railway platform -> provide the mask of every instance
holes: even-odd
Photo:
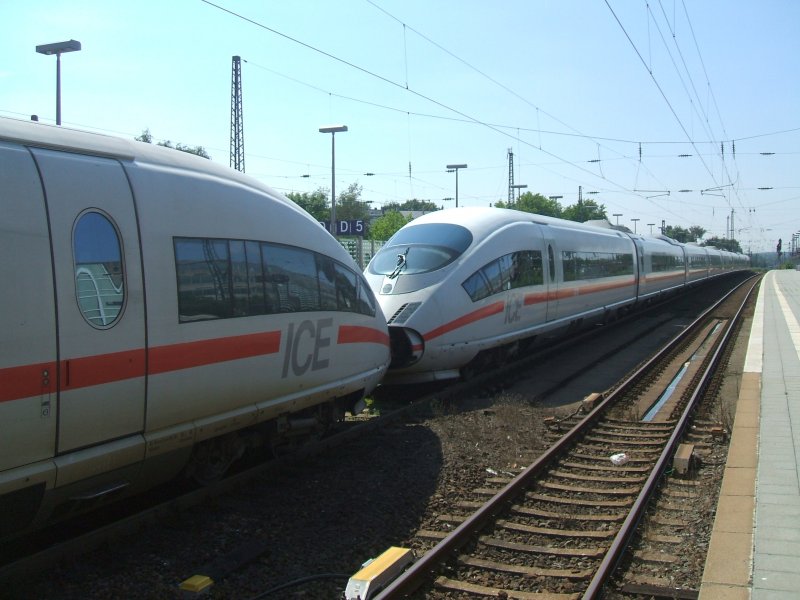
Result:
[[[703,600],[779,600],[800,598],[800,440],[800,271],[774,270],[767,273],[762,282],[752,323],[732,432],[731,443],[699,597]]]

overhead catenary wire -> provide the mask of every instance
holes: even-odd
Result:
[[[403,89],[419,98],[429,102],[494,131],[505,137],[509,137],[513,139],[513,135],[502,130],[485,121],[479,119],[453,107],[404,85],[321,49],[288,35],[257,21],[208,0],[200,0],[206,4],[251,24],[311,50],[392,86]],[[535,144],[523,140],[522,143],[537,149],[541,152],[592,177],[597,177],[596,174],[576,163],[547,150],[538,148]],[[621,190],[631,194],[639,195],[623,185],[609,179],[604,180]],[[567,177],[562,174],[557,175]]]
[[[704,141],[695,139],[689,135],[684,123],[675,115],[683,129],[688,141],[656,140],[649,141],[643,140],[629,140],[622,136],[617,138],[588,135],[571,128],[567,124],[546,112],[541,111],[573,131],[548,131],[539,126],[532,128],[525,128],[518,125],[504,125],[490,122],[470,114],[466,111],[458,109],[438,98],[434,98],[413,88],[410,81],[413,77],[413,73],[409,71],[410,67],[408,60],[408,31],[420,36],[469,67],[475,69],[472,65],[457,56],[426,36],[422,36],[417,30],[393,16],[389,15],[403,26],[404,82],[396,82],[391,79],[380,74],[361,67],[353,62],[341,59],[330,53],[315,47],[256,22],[251,19],[243,17],[247,21],[292,41],[332,59],[341,62],[349,67],[357,69],[361,72],[404,90],[424,100],[431,102],[444,110],[453,114],[446,115],[438,114],[425,115],[425,114],[394,107],[389,107],[385,104],[372,103],[374,106],[405,113],[409,122],[411,116],[419,115],[424,118],[446,119],[452,121],[468,123],[488,128],[501,135],[512,137],[510,130],[517,129],[517,135],[513,136],[517,141],[517,146],[523,144],[534,149],[539,150],[544,154],[553,158],[560,164],[569,166],[577,171],[577,177],[571,177],[562,170],[554,171],[547,168],[546,164],[540,164],[530,163],[537,167],[554,174],[564,179],[593,187],[593,184],[582,181],[583,176],[598,177],[614,188],[606,191],[621,191],[634,196],[643,197],[635,192],[636,186],[631,187],[630,183],[622,184],[618,176],[611,175],[607,170],[603,170],[602,164],[598,164],[599,168],[587,169],[582,167],[583,160],[576,157],[565,157],[563,153],[553,152],[551,148],[547,148],[541,138],[546,135],[567,136],[594,141],[598,147],[598,154],[600,148],[606,148],[605,144],[599,144],[598,142],[612,141],[616,143],[627,143],[634,144],[634,149],[630,152],[620,152],[614,148],[610,148],[608,152],[602,152],[603,162],[617,159],[608,155],[612,153],[620,159],[629,160],[636,166],[637,172],[641,169],[646,169],[654,180],[659,178],[650,171],[648,165],[637,159],[635,150],[640,143],[649,144],[683,144],[687,143],[691,144],[697,157],[711,177],[714,184],[719,184],[713,172],[708,166],[704,157],[708,154],[697,150],[701,145],[710,143],[714,144],[713,149],[721,148],[720,154],[724,154],[724,145],[734,146],[732,140],[721,141],[715,140]],[[535,144],[531,139],[520,138],[519,131],[537,133],[540,140]],[[522,97],[516,90],[496,82],[500,86],[515,94],[519,98],[537,109],[537,117],[540,108]],[[207,4],[241,18],[241,16],[210,1],[202,0]],[[409,181],[411,181],[411,164],[412,160],[410,139],[409,141],[409,153],[408,168]],[[697,106],[702,107],[703,103],[699,99],[699,93],[694,82],[690,80],[697,99]],[[650,202],[659,210],[669,212],[667,204]],[[336,95],[355,102],[368,102],[368,101],[350,96]],[[476,71],[492,80],[494,80],[485,73],[476,68]],[[710,121],[708,113],[704,112],[706,122]],[[674,216],[685,219],[687,215],[683,214]],[[674,109],[667,98],[667,102],[674,114]],[[381,10],[373,1],[368,3]],[[695,184],[685,187],[702,187]],[[642,153],[641,157],[647,157],[648,153]],[[713,135],[713,128],[710,137],[719,137]],[[663,185],[665,189],[669,187],[678,187]],[[741,187],[737,187],[733,191],[738,191]],[[670,31],[674,33],[674,29],[670,27]],[[728,179],[729,183],[732,179],[729,175]],[[609,176],[608,180],[603,178]],[[683,56],[679,48],[679,53]],[[793,130],[783,130],[789,132]],[[656,81],[657,85],[661,82]],[[729,156],[733,155],[732,151]]]

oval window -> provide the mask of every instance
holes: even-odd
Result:
[[[99,328],[109,327],[119,318],[125,301],[124,278],[120,239],[117,230],[108,217],[98,212],[90,211],[81,215],[76,223],[73,234],[73,255],[75,268],[76,298],[80,311],[88,323]]]

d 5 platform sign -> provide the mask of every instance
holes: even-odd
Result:
[[[354,236],[363,237],[366,232],[366,224],[364,220],[341,220],[337,222],[337,235],[348,236]],[[320,225],[327,230],[330,230],[330,221],[319,221]]]

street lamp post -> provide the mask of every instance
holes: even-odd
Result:
[[[467,168],[468,164],[450,164],[446,165],[448,172],[456,172],[455,202],[456,202],[455,206],[458,207],[458,199],[459,195],[458,188],[458,173],[459,169],[463,169]]]
[[[337,235],[336,210],[335,181],[335,133],[340,132],[347,132],[349,128],[345,125],[333,125],[318,128],[320,133],[330,133],[332,142],[331,148],[332,158],[331,208],[331,217],[330,232],[335,238]]]
[[[75,40],[41,45],[36,46],[36,52],[45,55],[51,55],[55,54],[57,57],[57,78],[56,101],[56,124],[61,126],[61,76],[60,57],[62,53],[77,51],[81,51],[81,43]]]

